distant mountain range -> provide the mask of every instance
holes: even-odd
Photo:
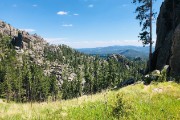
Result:
[[[123,55],[128,58],[132,59],[133,58],[140,57],[146,59],[148,58],[149,54],[149,47],[132,46],[107,46],[109,47],[104,47],[90,48],[86,48],[76,49],[79,51],[86,54],[93,55],[98,55],[102,57],[105,57],[110,54],[119,54]],[[153,50],[154,52],[154,48],[153,46]]]

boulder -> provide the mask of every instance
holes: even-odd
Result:
[[[160,76],[161,76],[161,72],[159,70],[155,70],[149,74],[145,75],[144,78],[144,83],[146,84],[150,84],[152,80],[153,81],[157,81]]]
[[[170,66],[169,65],[165,65],[161,71],[161,73],[166,72],[164,73],[169,74],[170,70]]]
[[[116,87],[119,87],[117,88],[122,87],[136,83],[134,82],[136,81],[132,78],[127,80],[126,80],[122,82]]]
[[[151,74],[151,76],[156,77],[160,76],[161,72],[158,70],[154,70]]]

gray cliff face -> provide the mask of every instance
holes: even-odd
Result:
[[[180,32],[179,33],[180,19],[180,0],[174,0],[174,2],[173,4],[173,0],[165,0],[162,4],[161,6],[159,15],[157,21],[157,29],[156,31],[157,35],[157,39],[156,43],[155,52],[153,53],[152,64],[152,69],[151,71],[156,69],[158,70],[162,70],[165,65],[170,65],[171,71],[171,73],[178,73],[178,71],[180,75],[180,69],[177,67],[180,67],[180,63],[177,61],[180,61],[180,52],[178,52],[180,49],[179,45],[180,46],[179,42],[180,40],[179,36]]]
[[[172,51],[172,55],[170,61],[171,71],[172,75],[179,76],[180,74],[180,23],[176,28],[174,33],[173,40]]]

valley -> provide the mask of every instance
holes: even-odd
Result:
[[[16,0],[3,0],[0,4],[1,11],[0,12],[0,120],[180,120],[180,114],[180,40],[180,0],[160,0],[156,1],[150,0],[116,0],[112,1],[100,0],[63,0],[59,1],[51,0],[28,1]],[[137,26],[137,19],[140,26]]]

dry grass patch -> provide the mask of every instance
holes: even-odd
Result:
[[[162,83],[153,83],[150,85],[146,86],[142,84],[131,85],[115,91],[105,91],[101,93],[94,95],[84,96],[70,100],[63,100],[55,102],[43,103],[32,103],[32,107],[30,103],[21,104],[13,103],[7,103],[0,99],[0,120],[32,120],[42,119],[43,120],[84,120],[84,119],[88,120],[92,120],[97,119],[102,120],[109,119],[107,120],[116,119],[122,119],[135,120],[144,119],[148,120],[157,119],[161,120],[162,119],[180,119],[180,85],[176,83],[172,82],[166,82]]]

